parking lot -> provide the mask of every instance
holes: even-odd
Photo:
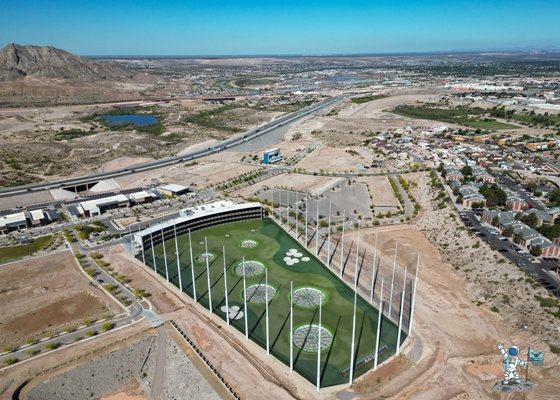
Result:
[[[556,260],[550,259],[538,259],[529,254],[526,250],[521,248],[510,240],[502,236],[498,229],[481,223],[480,218],[481,211],[466,211],[460,213],[461,218],[469,230],[489,244],[492,248],[501,253],[509,260],[517,265],[530,276],[541,284],[558,298],[560,298],[560,287],[558,281],[549,275],[549,271],[554,271],[558,269],[560,263]]]

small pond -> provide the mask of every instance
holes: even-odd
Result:
[[[158,121],[157,117],[151,115],[143,114],[121,114],[117,115],[106,114],[98,117],[112,125],[118,125],[131,124],[135,126],[148,126],[157,123]]]

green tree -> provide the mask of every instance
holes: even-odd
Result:
[[[502,235],[509,238],[510,237],[512,237],[513,233],[513,228],[511,226],[506,226],[502,232]]]
[[[556,189],[549,193],[549,201],[551,206],[559,206],[560,204],[560,189]]]
[[[531,213],[527,215],[526,215],[521,218],[521,221],[532,228],[536,228],[538,226],[539,222],[539,220],[536,214],[537,213]]]
[[[486,201],[486,205],[489,207],[504,206],[506,202],[507,198],[507,194],[500,188],[495,184],[487,185],[489,184],[485,184],[480,188],[479,192],[485,197]]]
[[[542,254],[542,250],[541,246],[537,245],[537,246],[532,247],[530,252],[531,252],[532,255],[538,257]]]

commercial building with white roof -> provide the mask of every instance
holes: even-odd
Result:
[[[251,219],[259,219],[264,217],[264,210],[261,203],[257,202],[252,202],[237,204],[230,201],[219,201],[211,203],[184,209],[180,211],[180,216],[176,218],[163,221],[139,232],[134,235],[135,246],[148,248],[153,244],[155,245],[162,242],[162,236],[167,240],[173,238],[175,234],[180,235],[190,231],[194,231],[223,223]]]

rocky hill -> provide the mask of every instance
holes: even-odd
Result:
[[[96,81],[102,79],[116,79],[128,77],[133,75],[123,67],[109,63],[93,61],[50,46],[41,46],[9,44],[0,51],[0,81],[9,81],[28,76],[43,78],[60,78],[81,81]]]

